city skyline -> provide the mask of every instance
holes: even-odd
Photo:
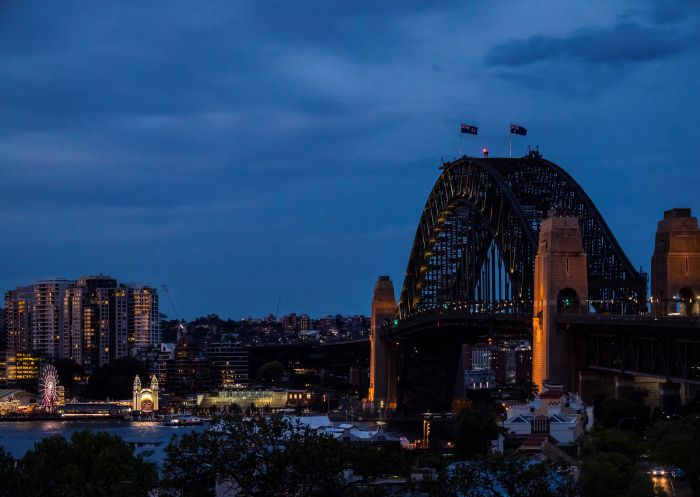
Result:
[[[183,319],[214,313],[234,319],[273,314],[281,294],[280,314],[369,314],[372,287],[378,275],[391,275],[398,296],[416,226],[443,157],[449,161],[461,151],[475,156],[486,145],[493,156],[508,156],[508,126],[514,122],[528,128],[528,137],[513,137],[514,157],[539,144],[544,156],[565,168],[591,197],[632,262],[649,272],[656,224],[668,208],[687,207],[699,214],[696,144],[700,136],[693,119],[699,106],[700,60],[700,10],[695,2],[575,2],[484,5],[468,2],[441,2],[413,8],[399,2],[367,3],[343,2],[320,6],[246,3],[210,3],[195,10],[181,2],[87,6],[76,3],[4,3],[0,8],[0,86],[0,176],[0,255],[3,261],[0,288],[5,290],[58,276],[102,273],[168,287]],[[460,121],[480,127],[478,136],[460,137]]]

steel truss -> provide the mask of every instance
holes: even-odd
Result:
[[[635,314],[646,307],[646,276],[635,270],[591,200],[573,178],[558,166],[544,159],[536,152],[519,159],[480,159],[464,157],[445,165],[426,203],[418,225],[407,268],[397,314],[400,319],[444,309],[459,309],[465,312],[507,312],[531,315],[534,279],[534,263],[540,224],[550,211],[579,217],[584,247],[588,262],[589,298],[595,311]]]
[[[700,384],[700,342],[696,341],[645,337],[605,335],[596,335],[587,336],[586,343],[586,364],[590,368],[635,375],[655,376],[668,381],[686,381]]]
[[[404,412],[420,412],[428,410],[449,411],[454,394],[457,372],[461,350],[460,341],[423,339],[409,342],[402,342],[401,349],[399,383],[398,387],[399,395],[399,409]]]

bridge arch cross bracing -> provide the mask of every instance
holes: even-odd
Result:
[[[588,299],[596,311],[635,313],[646,305],[646,277],[635,270],[592,201],[571,176],[558,166],[535,153],[519,159],[481,159],[465,157],[444,165],[423,209],[410,254],[396,317],[403,319],[444,309],[463,309],[469,312],[501,312],[532,313],[534,266],[540,224],[550,211],[578,217],[588,263],[589,291]]]

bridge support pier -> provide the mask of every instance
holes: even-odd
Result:
[[[615,390],[615,398],[620,399],[629,397],[634,391],[637,387],[634,380],[634,376],[626,375],[616,375],[614,380]]]
[[[681,393],[680,391],[681,387],[680,383],[669,381],[665,382],[659,384],[659,406],[662,411],[667,414],[672,414],[677,413],[681,405]]]
[[[401,347],[401,367],[400,376],[402,380],[398,390],[398,398],[399,404],[404,414],[429,411],[446,412],[450,410],[456,392],[463,384],[463,372],[458,371],[461,353],[461,342],[453,337],[442,337],[438,340],[432,337],[403,343]],[[461,381],[457,382],[457,376],[460,372],[462,377]],[[459,397],[464,395],[463,389]]]
[[[371,309],[370,351],[370,384],[368,394],[368,399],[374,407],[383,409],[387,408],[394,409],[396,405],[396,397],[397,393],[396,380],[398,373],[398,346],[387,342],[380,337],[380,330],[386,320],[393,320],[397,306],[392,282],[388,276],[380,276],[375,284],[374,293]]]
[[[534,299],[533,306],[533,381],[541,390],[545,381],[561,384],[567,391],[576,388],[580,365],[575,352],[576,347],[566,330],[559,327],[557,321],[557,314],[574,314],[587,313],[588,305],[587,260],[583,247],[580,227],[578,218],[559,216],[550,211],[550,216],[542,222],[539,234],[538,252],[535,261]]]
[[[652,259],[652,277],[651,281],[652,297],[652,312],[657,315],[678,314],[700,316],[700,230],[698,226],[697,218],[691,216],[691,209],[678,208],[664,212],[664,219],[658,222],[654,253]]]

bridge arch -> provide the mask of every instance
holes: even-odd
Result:
[[[588,263],[589,291],[588,299],[594,309],[600,311],[635,313],[646,305],[646,278],[633,267],[592,201],[570,175],[558,166],[534,152],[520,159],[481,159],[465,157],[444,165],[423,209],[410,254],[397,312],[397,318],[406,319],[416,315],[451,308],[475,311],[531,313],[534,281],[534,261],[540,224],[551,210],[578,218]]]
[[[678,291],[676,309],[676,313],[685,316],[692,316],[700,314],[700,301],[695,293],[691,288],[683,287]]]
[[[558,292],[557,299],[557,312],[560,314],[578,314],[580,311],[580,298],[576,291],[569,287],[567,287]]]

